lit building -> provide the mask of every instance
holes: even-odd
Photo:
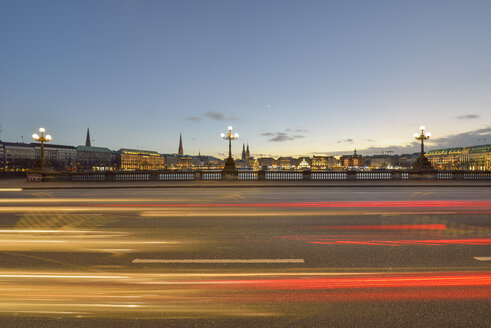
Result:
[[[310,169],[311,167],[311,166],[307,160],[305,159],[307,158],[302,158],[302,160],[298,163],[297,168],[298,169]]]
[[[339,166],[339,162],[335,157],[331,156],[313,156],[312,159],[312,169],[326,169],[333,168]]]
[[[476,146],[470,147],[469,152],[468,169],[470,170],[491,171],[491,145],[480,145]]]
[[[441,170],[456,170],[487,171],[491,171],[491,145],[478,145],[464,148],[454,148],[434,150],[427,152],[425,155],[435,168]]]
[[[178,163],[177,165],[178,169],[189,169],[193,167],[193,160],[191,156],[179,156],[178,159]]]
[[[152,170],[163,170],[165,166],[165,158],[154,151],[139,150],[129,149],[120,149],[116,154],[116,163],[120,170],[125,171],[130,171],[141,170],[145,171]]]
[[[301,169],[307,169],[305,163],[307,163],[309,170],[312,165],[312,159],[309,157],[298,157],[294,162],[294,168]]]
[[[364,158],[362,155],[358,155],[355,148],[353,155],[345,155],[341,156],[340,161],[341,166],[349,168],[357,168],[362,167],[366,164],[364,162]]]
[[[279,169],[286,170],[294,169],[295,167],[295,160],[291,157],[279,157],[277,160],[277,164]]]
[[[277,162],[274,158],[268,157],[264,157],[266,158],[258,158],[258,163],[260,168],[263,169],[277,169]]]
[[[432,167],[438,170],[456,170],[461,169],[461,156],[463,148],[450,148],[448,149],[441,149],[428,151],[425,155],[431,163]]]

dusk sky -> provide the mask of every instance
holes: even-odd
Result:
[[[362,154],[379,153],[383,150],[418,151],[411,137],[423,123],[433,135],[431,147],[467,146],[491,142],[491,1],[431,1],[267,1],[130,1],[118,0],[50,1],[0,0],[0,140],[32,142],[31,136],[42,125],[53,137],[53,143],[78,146],[85,142],[86,128],[90,127],[93,145],[112,148],[140,148],[166,153],[177,153],[179,136],[182,132],[185,153],[221,156],[227,151],[227,143],[218,136],[231,124],[242,138],[233,145],[235,154],[241,153],[243,141],[250,144],[252,155],[301,155],[351,153],[355,147]]]

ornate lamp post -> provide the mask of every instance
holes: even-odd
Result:
[[[237,133],[233,134],[232,131],[232,126],[228,126],[228,132],[227,134],[223,133],[222,132],[220,136],[225,140],[228,140],[229,144],[229,154],[227,159],[226,160],[224,168],[222,172],[223,174],[222,173],[223,178],[228,179],[236,179],[238,176],[238,170],[236,169],[234,160],[232,156],[231,147],[231,141],[239,138],[239,134]]]
[[[435,171],[428,159],[424,156],[424,140],[426,140],[430,138],[432,133],[428,132],[425,133],[425,126],[420,126],[420,133],[414,133],[413,136],[416,140],[420,140],[421,142],[421,154],[420,156],[415,163],[413,167],[413,171],[421,172],[422,173],[426,172],[430,173]]]
[[[421,156],[424,156],[424,140],[426,140],[430,138],[431,137],[431,133],[429,132],[424,133],[425,127],[426,126],[420,126],[421,133],[420,134],[416,133],[413,134],[416,140],[421,140]]]
[[[40,165],[41,171],[45,170],[44,169],[45,158],[44,151],[44,142],[48,142],[51,141],[51,135],[44,135],[45,130],[44,128],[40,128],[39,131],[41,134],[41,136],[37,135],[39,134],[34,134],[32,135],[33,139],[40,142],[41,143],[41,147],[40,158],[38,165]]]

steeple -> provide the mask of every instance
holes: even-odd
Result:
[[[91,142],[89,128],[87,128],[87,132],[85,146],[91,147]]]
[[[246,160],[246,155],[245,144],[243,144],[242,157],[241,159],[244,160]]]
[[[355,147],[354,154],[354,156],[357,156],[357,152]]]
[[[180,155],[184,155],[182,141],[182,134],[180,134],[180,138],[179,145],[178,154]]]
[[[249,160],[250,159],[250,155],[249,146],[247,143],[246,156],[246,160]]]

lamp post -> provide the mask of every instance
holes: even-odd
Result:
[[[33,139],[40,142],[41,143],[40,162],[41,171],[45,170],[44,169],[45,156],[44,153],[44,142],[48,142],[51,141],[51,135],[44,135],[45,131],[45,129],[44,128],[40,128],[39,131],[41,134],[41,136],[37,135],[39,134],[34,134],[32,135]]]
[[[238,133],[232,134],[232,126],[229,126],[228,128],[228,132],[227,134],[223,133],[221,133],[221,137],[225,140],[228,140],[229,142],[229,154],[228,158],[232,158],[231,149],[231,141],[239,138],[239,134]]]
[[[430,138],[431,137],[431,133],[429,132],[424,133],[425,127],[426,126],[420,126],[420,128],[421,134],[415,133],[413,135],[416,140],[421,140],[421,156],[424,156],[424,140],[426,140]]]
[[[220,136],[225,140],[228,140],[229,146],[229,154],[227,159],[226,160],[224,168],[222,172],[222,177],[225,179],[237,179],[238,177],[238,171],[235,166],[235,163],[232,156],[231,147],[231,141],[239,138],[239,134],[237,133],[233,134],[232,131],[232,126],[228,126],[228,132],[227,134],[223,133],[222,132]]]
[[[425,133],[425,126],[420,126],[420,133],[414,133],[413,136],[416,140],[420,140],[421,142],[421,154],[419,158],[418,158],[413,166],[412,171],[422,173],[432,173],[436,170],[431,166],[431,164],[428,159],[424,156],[424,140],[426,140],[430,138],[432,133],[428,132]]]

